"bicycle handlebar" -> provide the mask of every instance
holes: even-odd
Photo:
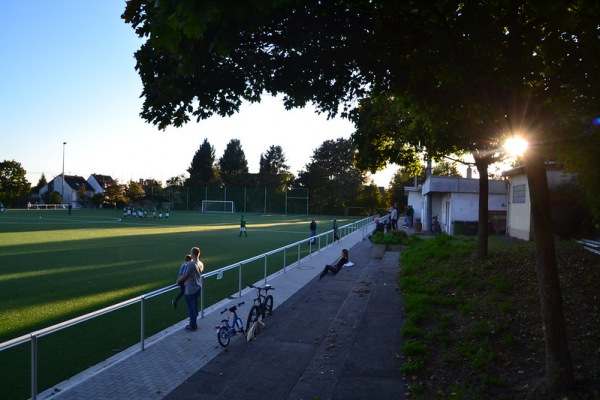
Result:
[[[224,310],[219,313],[222,314],[223,314],[228,311],[230,312],[234,312],[238,309],[236,308],[245,304],[245,302],[241,302],[237,304],[237,306],[235,305],[229,308],[230,309],[225,308]]]
[[[258,290],[259,292],[265,290],[263,291],[268,292],[269,290],[273,290],[276,289],[269,284],[267,284],[263,287],[259,287],[252,284],[247,284],[248,287],[253,288]]]

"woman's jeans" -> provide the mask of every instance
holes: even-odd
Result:
[[[197,317],[199,312],[198,305],[198,300],[200,295],[201,287],[195,293],[191,294],[186,294],[185,297],[189,320],[189,326],[192,328],[197,328]]]
[[[330,271],[335,275],[342,269],[337,267],[338,266],[326,265],[320,275],[319,278],[320,279],[327,274],[328,271]]]

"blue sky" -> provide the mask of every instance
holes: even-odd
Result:
[[[133,55],[141,43],[130,26],[125,24],[120,18],[125,6],[124,0],[31,0],[27,1],[4,1],[0,15],[0,151],[0,160],[16,160],[27,172],[27,179],[35,186],[43,172],[48,180],[62,173],[63,155],[66,174],[80,175],[87,179],[93,173],[110,175],[122,182],[152,178],[163,182],[174,176],[185,174],[195,153],[205,138],[214,146],[217,158],[221,157],[228,141],[239,138],[249,164],[250,172],[258,172],[260,155],[271,145],[281,146],[294,175],[304,166],[323,141],[342,137],[348,138],[354,129],[350,122],[337,118],[330,120],[309,108],[286,111],[278,99],[267,97],[259,104],[245,105],[239,114],[227,118],[215,117],[199,123],[192,122],[183,127],[160,131],[140,118],[142,85],[134,67]],[[376,183],[387,187],[393,169],[373,176]]]

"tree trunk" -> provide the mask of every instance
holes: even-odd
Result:
[[[540,154],[533,150],[529,150],[524,157],[525,170],[529,186],[529,192],[531,203],[532,227],[535,244],[537,277],[540,294],[541,310],[545,339],[546,361],[546,379],[549,392],[557,394],[574,389],[574,382],[566,332],[563,305],[557,267],[554,239],[551,227],[551,212],[550,195],[544,161]]]
[[[480,177],[479,182],[478,216],[478,233],[476,253],[477,258],[481,260],[487,259],[488,253],[488,211],[489,207],[488,203],[489,191],[489,184],[488,171],[489,161],[485,158],[474,156],[476,167]]]

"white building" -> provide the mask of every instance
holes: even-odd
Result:
[[[523,166],[520,166],[503,173],[508,179],[508,191],[507,202],[508,206],[507,219],[507,235],[513,237],[525,240],[533,240],[532,234],[531,205],[528,181]],[[561,187],[574,181],[575,175],[563,172],[557,164],[551,162],[546,164],[546,173],[548,181],[548,186],[551,193],[559,192]],[[560,215],[565,215],[564,211],[571,209],[569,204],[560,204],[561,199],[554,196],[550,198],[553,205],[553,221],[556,222]],[[563,209],[562,213],[558,210]]]
[[[420,220],[423,230],[430,230],[431,218],[437,216],[443,232],[450,234],[464,234],[473,235],[477,233],[477,226],[479,206],[479,179],[456,177],[430,176],[422,186],[405,188],[405,192],[408,196],[408,204],[413,206],[415,210],[415,221]],[[507,207],[507,189],[506,182],[501,180],[489,180],[488,207],[488,219],[497,234],[504,234],[504,224]]]
[[[116,183],[110,176],[97,174],[91,174],[87,181],[91,188],[97,193],[104,193],[109,185]]]
[[[59,175],[39,190],[40,199],[46,191],[54,191],[60,193],[62,197],[62,204],[69,204],[76,208],[81,207],[83,200],[81,196],[82,187],[85,187],[85,197],[89,198],[95,193],[94,190],[82,176],[65,175],[63,180],[63,176]]]

